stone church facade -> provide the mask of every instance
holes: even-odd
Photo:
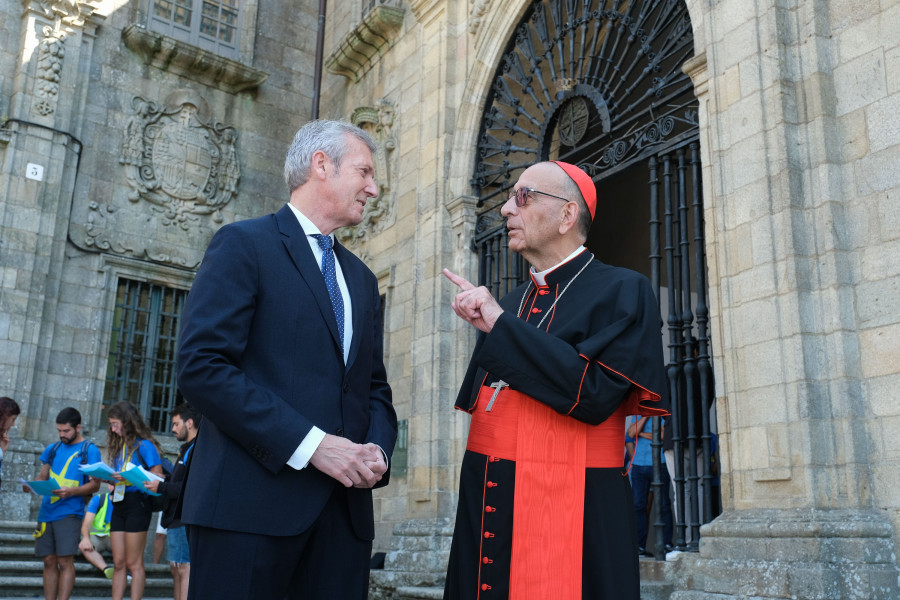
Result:
[[[721,469],[721,514],[703,527],[699,548],[666,563],[674,598],[900,598],[896,552],[900,530],[900,410],[891,395],[900,383],[900,211],[900,3],[895,0],[780,2],[673,0],[332,0],[326,9],[320,116],[351,120],[374,134],[379,195],[368,204],[362,225],[339,232],[339,239],[370,264],[384,297],[386,362],[402,427],[391,486],[376,494],[377,549],[387,553],[385,569],[372,577],[379,595],[397,597],[409,586],[439,586],[456,505],[456,482],[468,420],[451,408],[475,336],[448,307],[453,291],[440,272],[446,266],[501,293],[522,274],[522,266],[505,253],[495,205],[529,161],[559,157],[586,165],[597,183],[601,207],[588,246],[600,259],[646,272],[659,294],[675,388],[692,368],[709,374],[704,406],[713,405]],[[166,411],[178,398],[171,362],[181,304],[212,233],[224,223],[272,212],[287,198],[280,172],[290,136],[313,115],[318,17],[316,3],[215,2],[165,1],[1,0],[0,19],[8,41],[0,50],[0,389],[24,408],[3,471],[7,481],[33,472],[40,449],[54,438],[54,414],[69,404],[81,409],[90,438],[104,440],[104,406],[123,398],[138,404],[156,430],[166,431]],[[29,498],[6,485],[0,499],[3,518],[29,519],[34,511]]]

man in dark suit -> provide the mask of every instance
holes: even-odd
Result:
[[[367,597],[369,561],[374,530],[371,488],[387,485],[389,460],[398,430],[383,362],[380,300],[375,275],[352,253],[332,241],[334,229],[360,223],[367,199],[377,195],[372,155],[375,145],[370,135],[348,123],[313,120],[298,131],[285,159],[285,177],[291,201],[275,214],[226,225],[212,239],[185,305],[178,360],[179,386],[186,400],[200,410],[205,418],[185,486],[182,520],[188,524],[192,565],[189,599],[361,599]]]

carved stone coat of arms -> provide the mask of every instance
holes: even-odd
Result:
[[[237,131],[232,127],[223,125],[210,116],[209,106],[203,98],[190,90],[178,90],[169,95],[161,105],[139,96],[132,99],[132,114],[124,128],[118,159],[122,167],[128,193],[115,196],[109,203],[92,200],[88,202],[86,215],[73,223],[73,242],[82,247],[191,268],[197,265],[215,224],[223,223],[222,209],[236,196],[240,173],[236,151]]]
[[[230,201],[235,191],[240,174],[235,157],[236,132],[233,128],[223,126],[204,114],[203,107],[191,103],[189,98],[180,98],[181,102],[176,106],[169,105],[160,107],[140,97],[134,97],[133,104],[135,113],[126,129],[120,161],[125,166],[127,179],[132,189],[128,198],[136,202],[143,199],[163,209],[168,220],[186,229],[193,215],[213,214],[216,221],[221,222],[220,208]]]

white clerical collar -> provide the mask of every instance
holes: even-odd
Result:
[[[533,265],[531,268],[531,275],[536,286],[546,286],[546,275],[573,259],[584,251],[585,247],[583,245],[578,247],[575,251],[559,263],[545,270],[539,272],[535,271]]]
[[[321,232],[317,226],[297,208],[288,202],[287,204],[293,212],[301,225],[306,235],[309,236],[317,234],[321,234]],[[334,242],[333,234],[329,235],[330,236]]]

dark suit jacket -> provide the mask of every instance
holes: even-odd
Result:
[[[309,465],[298,471],[285,464],[313,426],[358,443],[375,442],[390,456],[396,439],[397,424],[383,362],[380,299],[374,274],[355,256],[337,243],[334,250],[343,272],[352,302],[353,334],[346,368],[341,353],[336,321],[324,280],[301,225],[287,205],[274,214],[226,225],[212,239],[185,304],[178,359],[178,384],[185,398],[204,415],[184,493],[182,519],[187,524],[269,535],[294,535],[307,529],[320,513],[338,482]],[[371,490],[351,488],[348,495],[354,530],[362,539],[374,538]],[[382,478],[379,487],[388,483],[389,473]]]

